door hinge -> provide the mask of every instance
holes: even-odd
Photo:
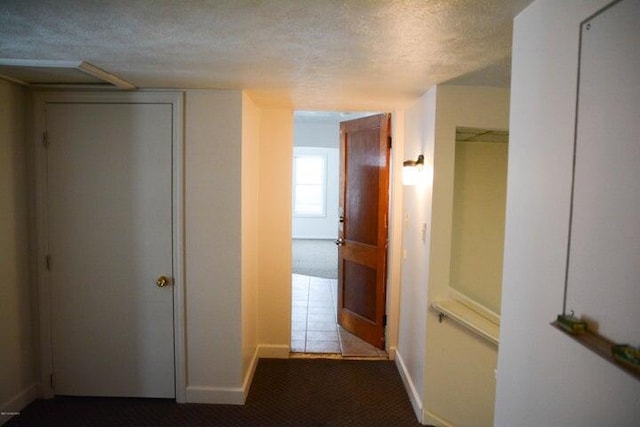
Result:
[[[386,327],[387,325],[387,315],[385,315],[387,314],[383,315],[383,327]]]
[[[55,386],[54,378],[54,374],[52,372],[50,375],[50,388],[53,390]]]
[[[388,148],[391,149],[392,147],[392,137],[390,136],[388,136]]]
[[[45,148],[48,146],[48,134],[45,130],[42,135],[42,143]]]
[[[47,271],[50,271],[51,265],[51,257],[50,255],[46,255],[45,260],[45,267]]]

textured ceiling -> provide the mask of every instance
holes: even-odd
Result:
[[[0,5],[0,58],[85,60],[142,88],[223,88],[246,89],[259,104],[290,106],[299,109],[352,109],[385,110],[412,101],[434,84],[450,81],[457,84],[508,85],[511,42],[512,20],[531,0],[200,0],[1,0]]]

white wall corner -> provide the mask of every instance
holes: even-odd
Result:
[[[408,395],[418,421],[424,424],[423,403],[416,389],[410,374],[407,369],[402,357],[399,351],[395,350],[395,363]]]
[[[266,345],[262,344],[258,346],[257,354],[259,358],[284,359],[288,359],[290,354],[290,349],[289,345]]]
[[[1,403],[0,410],[0,426],[9,421],[14,415],[22,410],[32,402],[41,396],[41,390],[40,383],[33,383],[21,391],[16,394],[9,400]]]
[[[257,347],[254,352],[251,362],[250,366],[246,374],[244,379],[242,388],[244,397],[243,404],[248,396],[253,379],[257,366],[259,359],[259,347]]]

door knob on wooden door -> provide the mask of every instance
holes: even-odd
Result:
[[[161,288],[171,284],[170,281],[170,279],[165,276],[159,276],[156,280],[156,285]]]
[[[343,246],[345,244],[345,240],[342,238],[337,238],[339,239],[335,240],[335,244],[338,246]]]

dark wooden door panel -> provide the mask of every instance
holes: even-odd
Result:
[[[379,197],[377,184],[380,176],[379,158],[381,154],[378,142],[380,129],[368,129],[352,134],[348,146],[348,152],[346,158],[346,171],[348,178],[346,182],[346,192],[348,196],[345,201],[346,209],[351,220],[345,224],[344,238],[354,242],[376,246],[378,242],[377,230]]]
[[[375,346],[384,349],[384,324],[386,289],[387,215],[388,211],[389,157],[388,139],[390,130],[389,114],[382,114],[341,123],[341,178],[340,203],[341,221],[339,231],[340,244],[339,251],[339,270],[338,321],[341,326]]]

